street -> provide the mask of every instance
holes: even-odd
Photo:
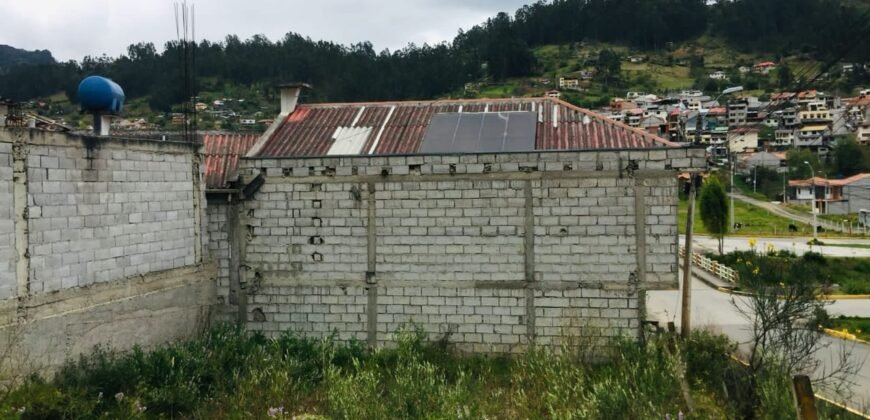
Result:
[[[751,334],[749,321],[743,317],[733,304],[744,305],[748,298],[731,295],[713,289],[697,279],[692,280],[692,328],[708,330],[726,335],[741,345],[741,349],[745,350]],[[853,380],[855,384],[851,389],[853,394],[847,405],[853,408],[867,410],[870,405],[870,346],[845,341],[826,336],[822,339],[829,346],[815,355],[824,367],[830,368],[844,347],[851,351],[853,360],[863,364]],[[650,291],[647,295],[647,320],[663,322],[674,322],[679,328],[680,320],[680,290],[671,291]],[[832,303],[828,309],[833,314],[868,316],[870,312],[870,303],[866,300],[845,300]]]

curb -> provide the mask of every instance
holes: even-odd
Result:
[[[870,295],[820,295],[816,298],[819,300],[832,300],[830,301],[839,300],[870,300]],[[749,292],[740,291],[723,287],[714,287],[717,291],[734,295],[744,296],[751,297],[756,295]],[[706,284],[710,285],[709,283]]]
[[[820,295],[820,298],[823,298],[827,300],[865,300],[870,299],[870,295]]]
[[[826,328],[822,331],[827,335],[845,340],[867,345],[870,345],[870,342],[859,339],[856,335],[836,330]]]

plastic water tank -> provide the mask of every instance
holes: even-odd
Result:
[[[107,78],[99,76],[91,76],[84,79],[80,84],[78,90],[78,98],[83,110],[92,112],[119,113],[123,110],[125,95],[122,88],[118,84]]]

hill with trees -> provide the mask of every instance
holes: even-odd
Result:
[[[552,63],[541,62],[541,51],[552,45],[570,46],[585,43],[605,42],[643,51],[657,51],[702,38],[715,40],[742,54],[765,52],[778,57],[797,55],[814,62],[843,61],[870,62],[870,43],[855,42],[870,37],[870,15],[863,5],[850,0],[736,0],[707,5],[705,0],[554,0],[525,6],[512,15],[503,12],[468,30],[461,30],[452,42],[435,45],[410,45],[398,51],[376,51],[370,42],[346,45],[314,40],[292,32],[276,42],[259,35],[246,40],[231,35],[219,42],[203,41],[196,45],[196,73],[204,89],[221,89],[227,85],[263,88],[287,81],[305,81],[316,86],[309,101],[338,101],[428,99],[459,92],[467,82],[502,82],[512,78],[541,76]],[[153,43],[145,42],[130,46],[121,57],[86,57],[80,62],[36,62],[12,66],[0,80],[0,95],[18,100],[46,97],[62,91],[74,102],[77,83],[88,74],[103,74],[122,84],[130,99],[141,98],[154,111],[167,111],[184,100],[181,87],[180,43],[170,41],[160,52]],[[704,55],[690,57],[692,71],[704,69]],[[856,82],[866,80],[866,75],[860,74]]]
[[[56,64],[55,60],[50,52],[46,50],[29,51],[12,47],[7,45],[0,44],[0,74],[6,69],[18,66],[41,65],[47,65]]]

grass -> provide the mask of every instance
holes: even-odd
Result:
[[[737,231],[730,231],[727,236],[792,237],[812,237],[812,229],[810,225],[791,220],[772,213],[766,210],[740,201],[734,200],[735,221],[743,226]],[[688,210],[688,200],[681,197],[678,208],[678,214],[679,232],[685,235]],[[700,217],[700,203],[698,200],[695,209],[694,234],[705,235],[711,234],[704,227]],[[841,237],[850,235],[837,232],[820,232],[818,237]],[[793,224],[798,228],[797,232],[791,232],[788,227]],[[865,246],[854,246],[850,244],[834,245],[835,246],[845,246],[861,248]]]
[[[610,357],[596,361],[586,356],[591,347],[538,348],[512,358],[457,354],[443,342],[427,342],[421,330],[409,326],[398,333],[394,348],[370,351],[360,344],[299,338],[288,334],[272,339],[222,326],[193,341],[168,345],[149,352],[136,349],[124,355],[102,350],[68,363],[51,381],[35,377],[0,395],[0,416],[7,418],[142,418],[234,419],[238,418],[375,419],[582,418],[676,418],[679,412],[689,413],[691,418],[728,419],[750,410],[758,418],[776,418],[791,402],[787,376],[765,373],[758,386],[758,406],[741,408],[747,387],[745,371],[727,356],[734,346],[722,337],[696,331],[685,341],[652,334],[644,343],[624,339],[611,341],[602,351],[609,351]],[[683,385],[694,402],[694,411],[689,411]],[[834,412],[823,418],[845,418]]]
[[[741,287],[750,288],[756,283],[772,286],[782,283],[791,284],[803,281],[815,285],[822,291],[833,294],[861,295],[870,293],[870,258],[847,258],[827,257],[817,253],[810,252],[799,257],[787,251],[780,251],[773,253],[766,253],[760,251],[736,251],[722,256],[710,255],[715,260],[738,271]]]
[[[734,200],[735,221],[743,226],[736,232],[729,232],[729,235],[750,236],[812,236],[812,228],[808,225],[795,222],[746,203]],[[680,232],[684,234],[685,230],[688,211],[688,200],[681,199],[678,208],[678,220]],[[705,229],[700,217],[700,203],[697,201],[695,209],[694,234],[709,235],[709,231]],[[790,232],[788,227],[794,223],[798,228],[798,232]]]
[[[830,324],[830,328],[836,330],[841,331],[855,335],[858,339],[870,342],[870,318],[840,316],[840,317],[831,319]]]
[[[754,199],[766,202],[771,201],[771,198],[767,196],[762,193],[754,191],[751,185],[746,183],[742,176],[734,176],[734,183],[736,188],[744,195]]]

